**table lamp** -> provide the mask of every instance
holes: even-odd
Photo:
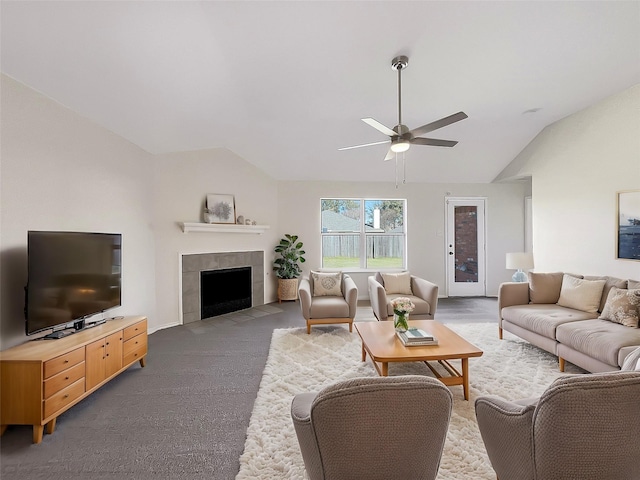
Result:
[[[515,282],[527,282],[527,274],[522,270],[529,270],[534,268],[533,256],[531,252],[518,252],[514,253],[506,253],[506,269],[515,269],[517,270],[511,279]]]

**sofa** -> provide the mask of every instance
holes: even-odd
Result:
[[[628,354],[640,345],[640,331],[638,327],[640,312],[640,282],[636,281],[605,276],[584,276],[560,272],[550,273],[536,273],[530,272],[526,283],[507,282],[500,285],[498,298],[499,320],[499,337],[503,339],[503,329],[559,357],[559,370],[563,372],[566,360],[590,372],[603,372],[619,370]]]
[[[401,297],[410,298],[416,308],[409,315],[410,319],[418,320],[433,319],[437,308],[438,294],[438,285],[406,272],[398,273],[382,273],[378,272],[373,276],[368,277],[368,291],[372,309],[377,321],[392,320],[394,314],[391,302],[396,298]]]

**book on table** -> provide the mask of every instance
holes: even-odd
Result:
[[[421,329],[410,329],[405,332],[396,332],[396,334],[405,346],[417,346],[434,345],[438,345],[438,340],[432,334]]]

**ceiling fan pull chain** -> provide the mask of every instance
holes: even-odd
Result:
[[[395,188],[398,189],[398,155],[399,154],[395,153]]]
[[[406,165],[405,158],[405,154],[403,151],[402,155],[403,171],[403,184],[406,184]]]

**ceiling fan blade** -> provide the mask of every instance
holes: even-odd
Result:
[[[386,156],[385,155],[384,161],[388,161],[394,158],[395,154],[394,153],[391,149],[389,149]]]
[[[411,144],[424,145],[433,146],[448,147],[452,147],[456,145],[458,141],[443,140],[439,139],[425,138],[413,138],[410,142]]]
[[[468,118],[468,116],[463,112],[460,112],[422,126],[415,129],[410,132],[415,138],[426,133],[442,128],[451,124]]]
[[[381,141],[370,143],[357,145],[353,146],[344,147],[337,149],[340,151],[358,148],[364,147],[381,144],[388,143],[391,141],[389,140],[383,140],[385,141]]]
[[[366,123],[384,134],[390,136],[397,136],[397,133],[393,130],[389,128],[372,118],[363,118],[362,121]]]

